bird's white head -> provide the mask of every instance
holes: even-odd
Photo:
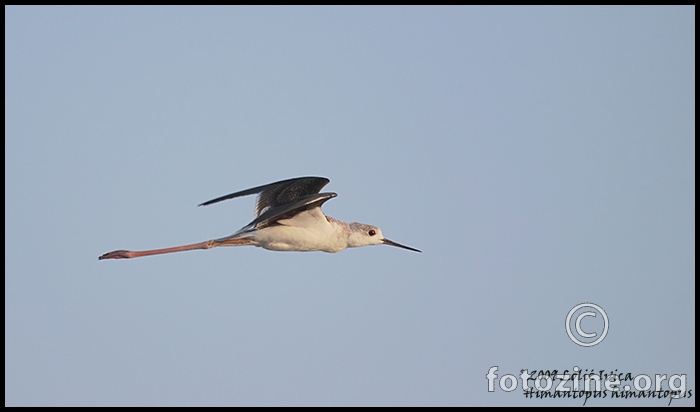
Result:
[[[412,251],[421,252],[420,250],[397,243],[383,237],[381,230],[377,227],[370,225],[354,222],[349,224],[351,231],[348,240],[348,247],[357,247],[371,245],[385,244],[407,249]]]

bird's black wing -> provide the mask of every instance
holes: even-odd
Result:
[[[259,229],[273,225],[280,220],[289,219],[302,212],[312,209],[321,207],[323,203],[337,196],[335,192],[314,194],[302,197],[290,202],[285,203],[278,206],[270,207],[261,214],[254,220],[241,230],[242,231],[254,228]]]
[[[225,200],[259,193],[256,205],[255,216],[258,218],[267,211],[281,207],[311,195],[317,195],[323,187],[327,185],[331,180],[321,177],[301,177],[276,182],[241,191],[227,195],[202,203],[198,206],[205,206]]]

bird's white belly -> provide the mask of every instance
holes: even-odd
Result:
[[[342,239],[329,223],[325,221],[325,224],[319,224],[301,227],[296,226],[278,225],[272,226],[256,231],[254,237],[259,246],[269,250],[280,251],[323,251],[333,253],[338,252],[347,248],[347,241]]]

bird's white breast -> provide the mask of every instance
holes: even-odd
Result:
[[[278,221],[279,225],[270,226],[256,231],[253,237],[261,247],[269,250],[282,251],[323,251],[333,253],[346,249],[348,236],[341,226],[334,221],[329,221],[318,207],[310,210],[299,213],[292,218]]]

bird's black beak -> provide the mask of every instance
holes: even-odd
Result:
[[[383,238],[382,241],[385,244],[394,246],[398,247],[417,252],[422,253],[420,250],[403,245],[392,241],[385,238]]]

